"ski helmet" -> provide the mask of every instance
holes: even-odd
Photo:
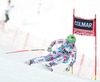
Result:
[[[76,37],[72,34],[67,37],[68,42],[75,43],[76,41]]]

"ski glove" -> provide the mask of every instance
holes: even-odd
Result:
[[[70,71],[70,66],[68,64],[68,68],[67,66],[66,71]]]
[[[52,50],[52,47],[50,45],[47,50],[49,52],[53,51]]]

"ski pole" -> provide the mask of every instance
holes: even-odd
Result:
[[[6,52],[6,54],[16,53],[23,52],[34,51],[45,51],[45,49],[33,49],[29,50],[20,50],[16,51]]]

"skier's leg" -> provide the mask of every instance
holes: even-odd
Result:
[[[57,54],[53,52],[52,52],[46,56],[42,56],[40,57],[34,58],[26,62],[28,65],[35,64],[35,63],[39,63],[47,61],[50,61],[60,56],[57,55],[59,54]]]
[[[45,60],[48,61],[54,60],[53,59],[53,55],[51,53],[49,54],[46,56],[45,55]]]
[[[51,61],[50,63],[46,64],[46,65],[51,67],[59,64],[60,62],[61,64],[64,60],[63,56],[61,56]]]
[[[46,56],[37,57],[27,61],[25,63],[29,65],[39,63],[47,61],[49,61],[53,60],[53,57],[51,53]]]
[[[46,61],[45,58],[45,56],[40,56],[42,57],[37,57],[32,59],[25,62],[26,63],[29,65],[39,63]]]
[[[52,51],[51,53],[46,56],[45,55],[45,60],[48,61],[50,61],[59,57],[60,55],[61,57],[61,54],[56,52],[57,51]]]

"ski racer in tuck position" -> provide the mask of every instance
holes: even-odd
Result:
[[[66,71],[69,71],[70,70],[70,66],[71,68],[76,61],[76,56],[77,50],[75,45],[76,39],[76,37],[75,36],[71,34],[71,35],[68,36],[67,39],[60,39],[52,42],[48,48],[47,51],[50,52],[47,56],[43,56],[34,58],[27,61],[26,60],[26,64],[30,65],[33,64],[44,62],[48,62],[49,63],[45,64],[46,67],[51,68],[52,68],[52,66],[58,65],[60,63],[68,63],[69,62],[69,65],[66,67]],[[56,49],[58,50],[52,50],[52,47],[57,44],[61,44],[61,46]],[[70,63],[69,61],[70,57],[71,59]]]

